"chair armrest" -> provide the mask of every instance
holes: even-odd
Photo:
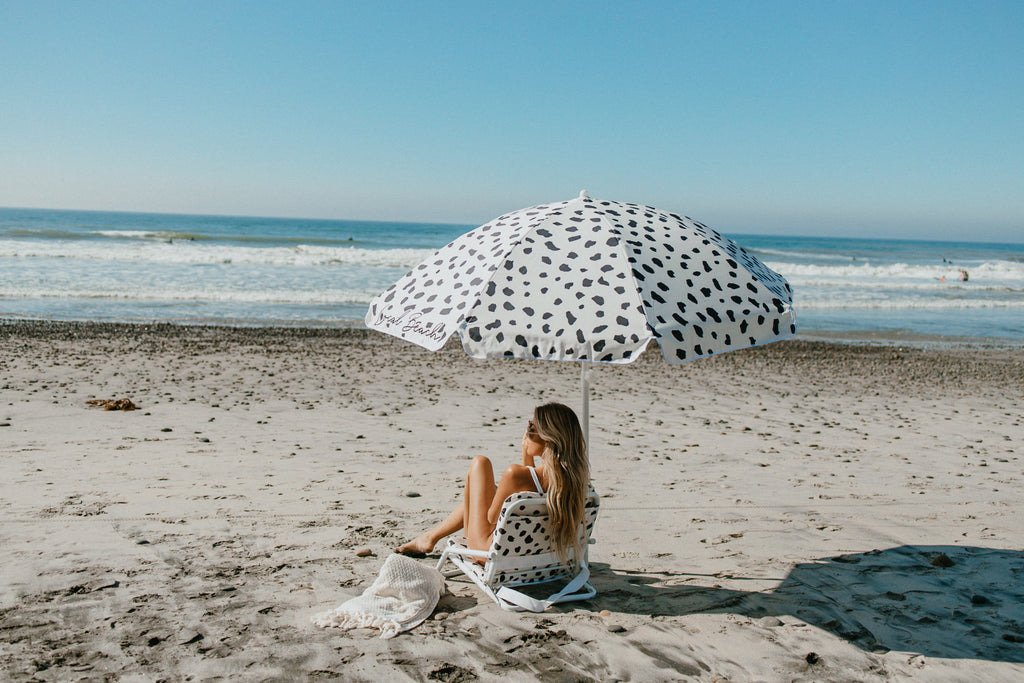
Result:
[[[456,555],[489,559],[490,555],[490,551],[482,551],[468,548],[453,543],[446,548],[445,552]]]

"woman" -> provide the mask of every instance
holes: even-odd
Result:
[[[396,552],[420,558],[432,550],[439,540],[463,528],[470,549],[488,550],[503,503],[510,495],[525,491],[534,491],[544,494],[547,499],[553,548],[565,565],[571,548],[580,557],[578,530],[583,520],[585,503],[589,488],[590,476],[585,441],[576,415],[569,407],[558,403],[550,403],[536,407],[522,442],[522,464],[511,464],[495,486],[491,461],[486,456],[476,456],[471,463],[466,479],[463,499],[447,518],[438,525],[398,548]],[[542,464],[535,465],[538,457]]]

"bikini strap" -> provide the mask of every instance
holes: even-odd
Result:
[[[527,466],[528,470],[529,470],[535,484],[538,493],[545,493],[541,485],[538,477],[536,473],[535,468],[531,466]]]

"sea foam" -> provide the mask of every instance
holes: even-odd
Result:
[[[256,247],[194,243],[190,241],[110,243],[84,243],[80,241],[42,242],[15,240],[0,241],[0,258],[17,259],[58,259],[173,264],[237,264],[293,266],[360,265],[410,269],[431,254],[433,250],[411,249],[365,249],[354,247],[331,247],[311,245],[299,245],[292,247]]]

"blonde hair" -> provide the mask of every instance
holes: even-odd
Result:
[[[573,557],[577,563],[582,556],[580,529],[584,519],[585,505],[590,485],[590,470],[586,443],[577,417],[571,408],[559,403],[549,403],[536,407],[534,413],[534,423],[538,436],[547,443],[542,456],[549,484],[546,496],[548,505],[552,545],[563,565],[568,565],[569,550],[573,550]]]

